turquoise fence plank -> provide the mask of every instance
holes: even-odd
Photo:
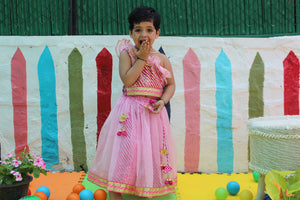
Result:
[[[215,63],[216,88],[216,100],[217,120],[216,125],[218,138],[217,153],[217,159],[218,171],[224,173],[231,173],[233,170],[233,165],[234,153],[233,149],[232,126],[232,79],[231,64],[229,59],[223,50],[222,50]]]
[[[42,157],[45,162],[48,169],[52,169],[52,166],[59,163],[58,131],[57,118],[56,88],[55,69],[52,56],[47,45],[44,50],[39,59],[38,66],[39,89],[40,91],[41,127],[42,151]]]

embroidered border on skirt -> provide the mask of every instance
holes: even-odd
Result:
[[[173,180],[172,179],[173,183],[172,185],[164,185],[163,187],[159,188],[138,187],[126,184],[112,182],[105,179],[99,177],[89,172],[88,175],[87,180],[92,183],[100,187],[105,188],[109,191],[115,192],[128,194],[141,197],[155,197],[167,195],[172,193],[176,193],[177,178]]]

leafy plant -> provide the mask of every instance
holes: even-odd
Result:
[[[271,198],[273,200],[296,200],[300,199],[300,168],[296,171],[280,171],[274,170],[270,171],[267,173],[265,178],[266,192]]]
[[[0,161],[0,184],[11,184],[15,183],[20,182],[27,176],[25,175],[31,174],[36,178],[40,177],[40,173],[41,173],[47,176],[45,167],[46,167],[45,163],[42,158],[38,157],[34,154],[31,154],[26,152],[22,152],[20,155],[14,156],[11,154],[6,154],[5,159]]]

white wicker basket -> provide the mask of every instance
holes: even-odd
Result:
[[[286,116],[264,117],[250,119],[248,122],[249,147],[250,153],[249,169],[250,169],[264,175],[270,170],[291,171],[298,169],[300,166],[300,118],[299,114],[294,116]]]

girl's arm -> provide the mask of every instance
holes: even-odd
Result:
[[[153,112],[156,113],[160,113],[160,112],[164,106],[164,105],[168,103],[174,94],[176,86],[172,68],[171,64],[168,58],[164,55],[162,55],[163,59],[162,60],[162,66],[163,66],[171,73],[171,77],[169,78],[167,78],[167,84],[165,87],[164,93],[163,94],[160,99],[155,103],[153,104],[154,110]]]
[[[138,58],[132,66],[131,59],[129,55],[126,51],[122,51],[120,54],[119,61],[119,74],[121,79],[125,86],[129,86],[133,85],[141,73],[146,63],[146,61],[149,55],[150,55],[151,47],[148,42],[143,42],[139,50],[137,52],[135,48],[132,49]]]
[[[131,59],[127,52],[126,51],[122,51],[120,54],[119,61],[119,74],[122,81],[124,85],[128,87],[129,86],[133,85],[141,73],[146,63],[145,61],[138,59],[136,61],[132,67],[131,64]]]

